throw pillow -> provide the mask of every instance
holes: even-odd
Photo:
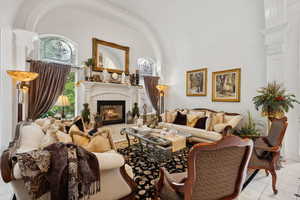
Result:
[[[86,145],[90,142],[90,138],[82,132],[78,131],[79,132],[73,132],[75,131],[71,132],[70,131],[71,138],[72,136],[73,144],[74,144],[82,147]]]
[[[68,132],[68,133],[75,132],[80,132],[80,130],[75,124],[71,126]]]
[[[203,118],[199,118],[195,124],[194,127],[195,128],[206,130],[206,122],[208,118],[209,117],[201,117]]]
[[[85,131],[83,121],[81,118],[79,118],[72,124],[74,124],[78,127],[80,131],[84,132]]]
[[[182,113],[178,111],[177,114],[177,115],[173,123],[179,125],[186,125],[187,123],[187,115],[183,114]]]
[[[224,113],[217,113],[215,114],[216,113],[212,114],[212,116],[211,129],[213,129],[213,127],[217,124],[224,123]]]
[[[194,127],[200,117],[199,115],[191,114],[187,114],[187,126],[192,127]]]
[[[177,111],[166,111],[166,112],[161,115],[161,116],[163,120],[163,122],[169,123],[173,123],[177,115]]]
[[[43,138],[42,137],[41,143],[39,147],[40,148],[42,149],[49,145],[50,145],[54,143],[58,142],[58,137],[57,139],[56,132],[58,131],[58,127],[53,124],[53,125],[50,126],[47,131]]]
[[[100,135],[95,135],[87,145],[83,146],[87,151],[91,152],[95,152],[100,153],[110,151],[112,149],[110,143],[109,139],[107,137]]]
[[[59,142],[66,143],[72,143],[72,137],[68,134],[65,133],[61,131],[57,131],[56,134],[57,137]]]
[[[214,126],[214,131],[218,132],[219,133],[223,132],[223,131],[227,125],[228,124],[220,123],[215,125]]]

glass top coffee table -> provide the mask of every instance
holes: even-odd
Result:
[[[141,151],[149,156],[154,161],[158,162],[162,162],[170,159],[173,155],[186,147],[186,140],[193,135],[179,131],[173,129],[169,130],[163,129],[148,129],[133,127],[130,128],[123,128],[120,133],[121,135],[125,135],[128,143],[129,148],[131,145],[130,136],[138,141],[138,145]]]

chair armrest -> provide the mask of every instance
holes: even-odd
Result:
[[[259,146],[255,146],[256,149],[258,149],[270,152],[279,152],[281,148],[279,146],[271,147]]]
[[[114,169],[122,167],[125,163],[125,161],[122,155],[113,151],[109,151],[111,152],[97,153],[93,153],[97,158],[99,163],[100,169],[101,170],[107,170]]]
[[[173,189],[177,192],[184,193],[184,182],[186,178],[182,180],[181,181],[180,183],[176,182],[171,178],[169,173],[168,172],[165,168],[161,168],[160,171],[161,172],[160,179],[161,179],[163,180],[159,180],[160,185],[162,182],[163,184],[164,177],[167,182],[172,188]]]

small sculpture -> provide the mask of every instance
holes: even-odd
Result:
[[[132,110],[132,116],[134,119],[136,115],[139,119],[140,113],[139,112],[138,103],[134,103],[134,106]]]
[[[88,103],[84,103],[83,106],[84,107],[81,113],[81,117],[82,117],[84,123],[89,124],[90,122],[90,112],[89,105]]]
[[[103,82],[105,83],[109,83],[110,79],[110,75],[106,69],[105,70],[104,69],[102,73],[103,77]]]
[[[121,82],[122,84],[126,84],[126,76],[124,72],[123,71],[121,78]]]

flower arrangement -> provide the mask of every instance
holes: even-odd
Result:
[[[234,135],[236,135],[242,137],[250,137],[248,136],[256,137],[260,136],[260,133],[256,126],[256,124],[253,119],[250,112],[248,110],[248,121],[241,129],[237,129],[234,131]]]
[[[299,104],[300,102],[296,100],[295,95],[293,94],[287,94],[286,89],[284,89],[282,85],[274,81],[274,82],[268,84],[267,87],[263,87],[258,90],[259,95],[253,98],[254,105],[257,110],[261,107],[262,115],[265,116],[277,118],[281,118],[285,116],[283,115],[288,112],[290,108],[294,108],[294,104],[297,103]]]

